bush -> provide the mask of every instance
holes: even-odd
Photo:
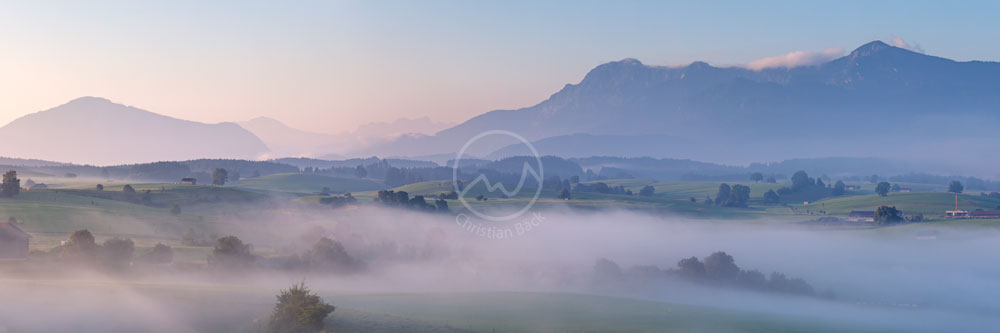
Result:
[[[218,239],[217,244],[208,259],[210,264],[217,267],[230,269],[239,268],[246,268],[256,259],[252,252],[252,245],[243,243],[239,238],[230,235]]]
[[[127,266],[131,262],[134,251],[134,243],[131,239],[115,237],[107,240],[106,239],[101,248],[101,261],[106,265],[115,268],[121,268]]]
[[[318,241],[306,255],[308,264],[315,269],[324,270],[328,270],[336,272],[351,272],[359,270],[364,267],[364,263],[349,255],[343,245],[339,242],[323,237]]]
[[[64,260],[79,262],[91,262],[96,258],[98,247],[92,234],[88,230],[84,229],[75,231],[70,235],[69,239],[62,248],[60,255]]]
[[[639,192],[639,196],[653,196],[655,193],[655,189],[653,186],[647,185],[648,186],[644,186]]]
[[[161,243],[157,243],[152,249],[151,251],[142,256],[142,260],[149,263],[160,264],[171,263],[173,259],[174,254],[171,247]]]
[[[277,297],[277,303],[270,318],[267,332],[318,332],[324,329],[323,320],[335,310],[334,306],[326,303],[318,296],[305,287],[303,283],[299,283],[286,290],[282,290]]]

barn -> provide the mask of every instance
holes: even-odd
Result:
[[[0,222],[0,259],[17,259],[22,260],[28,258],[29,246],[29,241],[30,235],[25,232],[11,222]]]

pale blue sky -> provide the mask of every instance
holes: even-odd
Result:
[[[355,2],[143,1],[0,2],[0,125],[30,112],[49,108],[82,95],[95,95],[180,118],[209,122],[244,120],[258,116],[272,116],[296,127],[329,133],[354,128],[361,123],[427,115],[436,120],[458,122],[492,109],[525,107],[542,100],[568,83],[577,83],[588,70],[601,63],[632,57],[652,65],[677,65],[701,59],[717,66],[742,65],[754,60],[795,51],[819,51],[837,46],[846,51],[873,39],[893,40],[894,36],[921,47],[926,53],[959,60],[1000,60],[1000,26],[995,22],[1000,13],[1000,2],[982,1],[940,2],[914,1],[756,1],[752,2],[698,1],[687,2],[567,1],[516,2],[508,1],[361,1]]]

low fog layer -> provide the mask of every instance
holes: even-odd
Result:
[[[0,322],[12,329],[54,330],[149,329],[160,331],[202,330],[228,318],[249,318],[266,314],[276,291],[302,279],[335,305],[337,293],[406,292],[419,293],[517,291],[601,294],[788,316],[830,323],[850,323],[866,328],[948,330],[964,328],[1000,327],[1000,290],[995,288],[1000,279],[995,231],[914,225],[904,227],[860,230],[830,230],[785,223],[694,220],[621,211],[584,212],[554,209],[535,211],[537,225],[509,239],[489,239],[471,233],[451,216],[372,207],[306,212],[288,208],[271,210],[259,220],[232,221],[230,232],[259,247],[273,248],[279,255],[300,253],[325,235],[342,243],[350,254],[366,263],[367,270],[353,274],[306,274],[259,267],[237,277],[187,272],[170,274],[118,276],[95,272],[37,276],[22,272],[3,273],[0,294],[7,305],[0,307]],[[695,256],[702,258],[721,250],[733,256],[739,268],[780,273],[807,281],[822,296],[804,297],[716,287],[677,280],[639,286],[600,284],[594,279],[594,263],[600,258],[609,259],[624,269],[640,265],[654,265],[662,269],[676,268],[679,260]],[[936,230],[937,240],[918,240],[916,235]],[[217,299],[228,291],[241,296]],[[246,308],[219,304],[251,304]],[[515,228],[509,222],[494,226]],[[497,223],[472,219],[471,223]]]

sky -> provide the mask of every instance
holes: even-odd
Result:
[[[490,110],[526,107],[540,102],[569,83],[578,83],[591,68],[606,62],[634,57],[649,65],[683,65],[699,59],[716,66],[774,66],[806,64],[839,56],[871,40],[895,41],[911,49],[957,60],[1000,60],[1000,25],[995,19],[1000,1],[929,2],[925,1],[689,1],[322,1],[266,2],[244,1],[0,1],[0,125],[27,114],[54,107],[79,96],[98,96],[173,117],[204,122],[242,121],[261,116],[276,118],[296,128],[334,134],[366,123],[427,116],[436,121],[459,122]]]

